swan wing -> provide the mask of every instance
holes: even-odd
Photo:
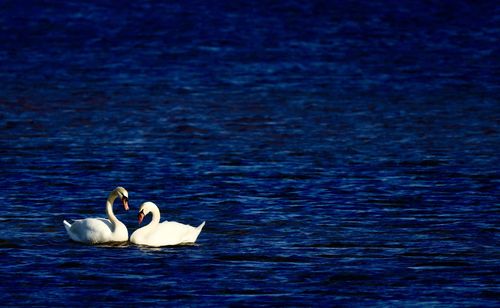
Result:
[[[69,223],[65,221],[64,224],[70,238],[75,241],[92,244],[100,243],[110,241],[112,241],[112,223],[108,219],[98,218],[88,218],[84,219],[73,221],[75,222],[68,227]]]
[[[175,245],[183,243],[192,243],[196,241],[196,239],[201,231],[202,225],[199,229],[189,225],[183,224],[173,221],[166,221],[158,225],[154,232],[152,232],[148,238],[148,244],[154,246],[158,246]]]

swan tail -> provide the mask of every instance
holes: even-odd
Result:
[[[70,232],[71,224],[65,220],[63,221],[66,231],[69,232]]]
[[[205,220],[204,222],[202,222],[199,226],[195,228],[195,233],[194,231],[193,237],[191,241],[192,242],[194,243],[197,239],[203,228],[205,224]]]
[[[203,221],[196,229],[200,231],[201,231],[205,224],[205,221]]]

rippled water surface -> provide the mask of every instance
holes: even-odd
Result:
[[[277,2],[181,2],[177,3],[93,1],[5,1],[0,4],[0,256],[0,298],[3,305],[155,305],[414,306],[497,306],[499,294],[499,154],[500,113],[498,43],[500,15],[499,5],[464,1],[384,3],[331,1]],[[132,233],[137,227],[136,213],[141,202],[152,201],[159,205],[164,218],[194,225],[208,221],[196,244],[152,249],[129,244],[88,246],[69,241],[62,220],[104,216],[106,195],[119,184],[129,191],[131,211],[126,213],[116,203],[115,212]]]

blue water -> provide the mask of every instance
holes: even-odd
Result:
[[[500,195],[500,59],[500,7],[493,2],[447,1],[356,1],[230,1],[180,1],[176,3],[158,3],[154,1],[3,1],[0,5],[0,301],[3,306],[161,305],[206,306],[498,306],[500,293],[499,257]],[[104,207],[108,193],[119,184],[129,191],[131,211],[126,213],[117,204],[114,211],[132,233],[138,227],[136,216],[140,203],[153,200],[161,209],[163,218],[193,225],[208,221],[195,245],[149,249],[128,244],[88,246],[69,241],[62,220],[105,216]]]

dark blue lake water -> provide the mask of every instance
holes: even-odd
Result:
[[[499,306],[500,144],[500,66],[499,61],[500,7],[493,2],[447,1],[358,1],[230,1],[196,1],[169,3],[150,1],[2,1],[0,5],[0,299],[3,306],[161,305],[220,306]],[[69,241],[62,220],[105,216],[104,205],[109,192],[119,184],[129,191],[131,212],[115,206],[115,212],[132,233],[138,227],[136,215],[140,203],[153,200],[161,209],[163,218],[193,225],[207,222],[195,245],[149,249],[130,245],[87,246]]]

